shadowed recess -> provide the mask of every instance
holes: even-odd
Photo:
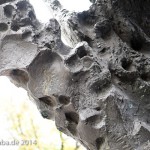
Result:
[[[0,31],[3,32],[1,31],[6,31],[8,29],[8,25],[5,23],[0,23]]]
[[[7,15],[5,16],[9,18],[12,17],[13,12],[14,8],[12,5],[6,5],[4,8],[4,14]]]
[[[100,150],[101,147],[105,141],[104,138],[100,137],[96,139],[96,146],[97,150]]]
[[[11,78],[12,76],[16,77],[15,76],[20,78],[20,80],[21,80],[25,83],[27,83],[29,81],[29,77],[27,72],[19,69],[13,69],[10,74]]]
[[[45,96],[38,99],[43,102],[49,106],[52,107],[54,107],[56,104],[55,100],[51,97],[49,96]]]
[[[49,96],[45,96],[38,99],[43,102],[48,105],[48,106],[53,107],[56,105],[56,101],[51,97]]]
[[[147,82],[150,81],[150,74],[148,73],[144,73],[141,75],[141,79]]]
[[[59,101],[60,103],[65,105],[69,104],[70,100],[70,98],[66,96],[62,95],[59,96]]]
[[[130,42],[131,48],[137,51],[140,51],[141,50],[143,46],[143,41],[144,43],[143,39],[142,39],[139,37],[133,37]]]
[[[87,55],[87,51],[86,51],[84,46],[82,46],[78,48],[77,51],[78,56],[81,58]]]
[[[132,61],[130,61],[125,58],[123,59],[122,60],[122,67],[127,71],[131,71],[135,70],[135,68],[132,63]]]
[[[65,114],[67,121],[76,123],[77,125],[79,121],[79,115],[77,113],[73,112],[69,112],[65,113]]]

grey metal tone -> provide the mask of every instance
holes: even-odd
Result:
[[[0,74],[8,76],[13,83],[18,86],[26,89],[30,98],[37,106],[43,117],[54,120],[58,129],[81,143],[89,150],[150,150],[150,146],[149,142],[150,138],[150,0],[91,0],[92,4],[89,10],[78,13],[65,10],[57,0],[48,1],[49,8],[56,18],[50,20],[47,24],[43,25],[37,20],[33,9],[27,0],[1,0],[0,7]],[[70,46],[66,46],[61,40],[61,33],[65,37]]]

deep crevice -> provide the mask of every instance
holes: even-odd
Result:
[[[135,69],[131,61],[130,61],[125,58],[121,60],[123,61],[121,62],[122,64],[123,69],[125,69],[127,71],[131,71],[135,70]]]
[[[27,2],[25,1],[21,1],[16,4],[18,9],[22,11],[26,11],[27,9]]]
[[[143,41],[140,37],[136,38],[138,37],[133,37],[130,41],[131,48],[137,51],[140,51],[142,49],[143,45]]]
[[[141,79],[147,82],[150,81],[150,75],[148,73],[144,73],[141,75]]]
[[[20,28],[18,24],[16,23],[18,22],[12,22],[11,26],[11,30],[16,31],[18,31]]]

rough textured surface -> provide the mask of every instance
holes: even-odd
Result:
[[[149,150],[150,146],[149,142],[150,138],[150,41],[150,0],[91,0],[92,4],[89,10],[80,13],[70,12],[62,8],[60,3],[56,0],[49,1],[49,7],[57,19],[52,19],[45,25],[40,24],[36,18],[32,6],[25,0],[1,0],[0,5],[0,69],[1,75],[7,75],[15,85],[25,88],[27,90],[30,97],[35,103],[44,118],[55,120],[57,128],[61,131],[79,141],[89,150]],[[61,40],[61,33],[65,36],[70,46],[66,46]]]

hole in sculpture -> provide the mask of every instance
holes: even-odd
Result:
[[[133,37],[130,42],[131,48],[138,51],[142,49],[143,45],[143,40],[140,38]]]
[[[122,66],[125,70],[130,71],[136,70],[135,69],[135,68],[132,64],[132,62],[125,59],[125,58],[123,59],[122,60]]]
[[[77,51],[78,56],[81,58],[87,55],[87,51],[85,50],[84,46],[82,46],[78,48]]]
[[[82,41],[86,41],[89,45],[90,47],[92,44],[92,39],[86,35],[82,35],[81,38]]]
[[[103,72],[102,71],[99,65],[95,64],[92,66],[93,72],[99,73]]]
[[[105,47],[101,49],[103,50],[100,51],[100,53],[105,53],[107,50],[107,48]]]
[[[48,43],[44,43],[46,44],[44,46],[50,49],[52,49],[52,44]]]
[[[8,25],[4,23],[0,23],[0,31],[6,31],[8,29]]]
[[[12,30],[14,31],[18,31],[20,28],[18,24],[14,22],[12,22],[11,27]]]
[[[25,1],[21,1],[16,4],[18,9],[22,11],[26,11],[27,9],[27,2]]]
[[[94,108],[95,110],[100,111],[101,109],[101,107],[98,107]]]
[[[76,66],[76,62],[78,62],[78,58],[79,59],[77,55],[74,55],[72,56],[66,60],[67,67],[68,66],[73,66],[71,67]]]
[[[82,12],[77,14],[79,21],[79,22],[83,22],[84,19],[84,22],[88,22],[90,15],[88,11],[84,11]]]
[[[59,97],[59,101],[60,103],[65,105],[69,104],[70,101],[69,97],[61,95]]]
[[[95,24],[94,29],[96,34],[96,38],[100,38],[100,37],[104,39],[105,38],[110,34],[111,30],[111,26],[108,20],[106,20],[96,23],[96,26]]]
[[[52,98],[49,96],[45,96],[38,99],[43,102],[48,105],[48,106],[53,107],[56,105],[56,101]]]
[[[13,16],[12,15],[14,8],[12,5],[6,5],[4,8],[4,14],[7,15],[5,16],[9,18]]]
[[[70,122],[75,122],[73,123],[78,124],[79,120],[79,115],[77,113],[73,112],[67,112],[66,114],[65,112],[66,120]]]
[[[11,69],[10,76],[11,78],[18,83],[22,83],[25,84],[29,81],[29,77],[27,72],[23,70],[17,69],[13,69],[12,71]]]
[[[141,79],[147,82],[150,81],[150,75],[148,73],[144,73],[141,75]]]

